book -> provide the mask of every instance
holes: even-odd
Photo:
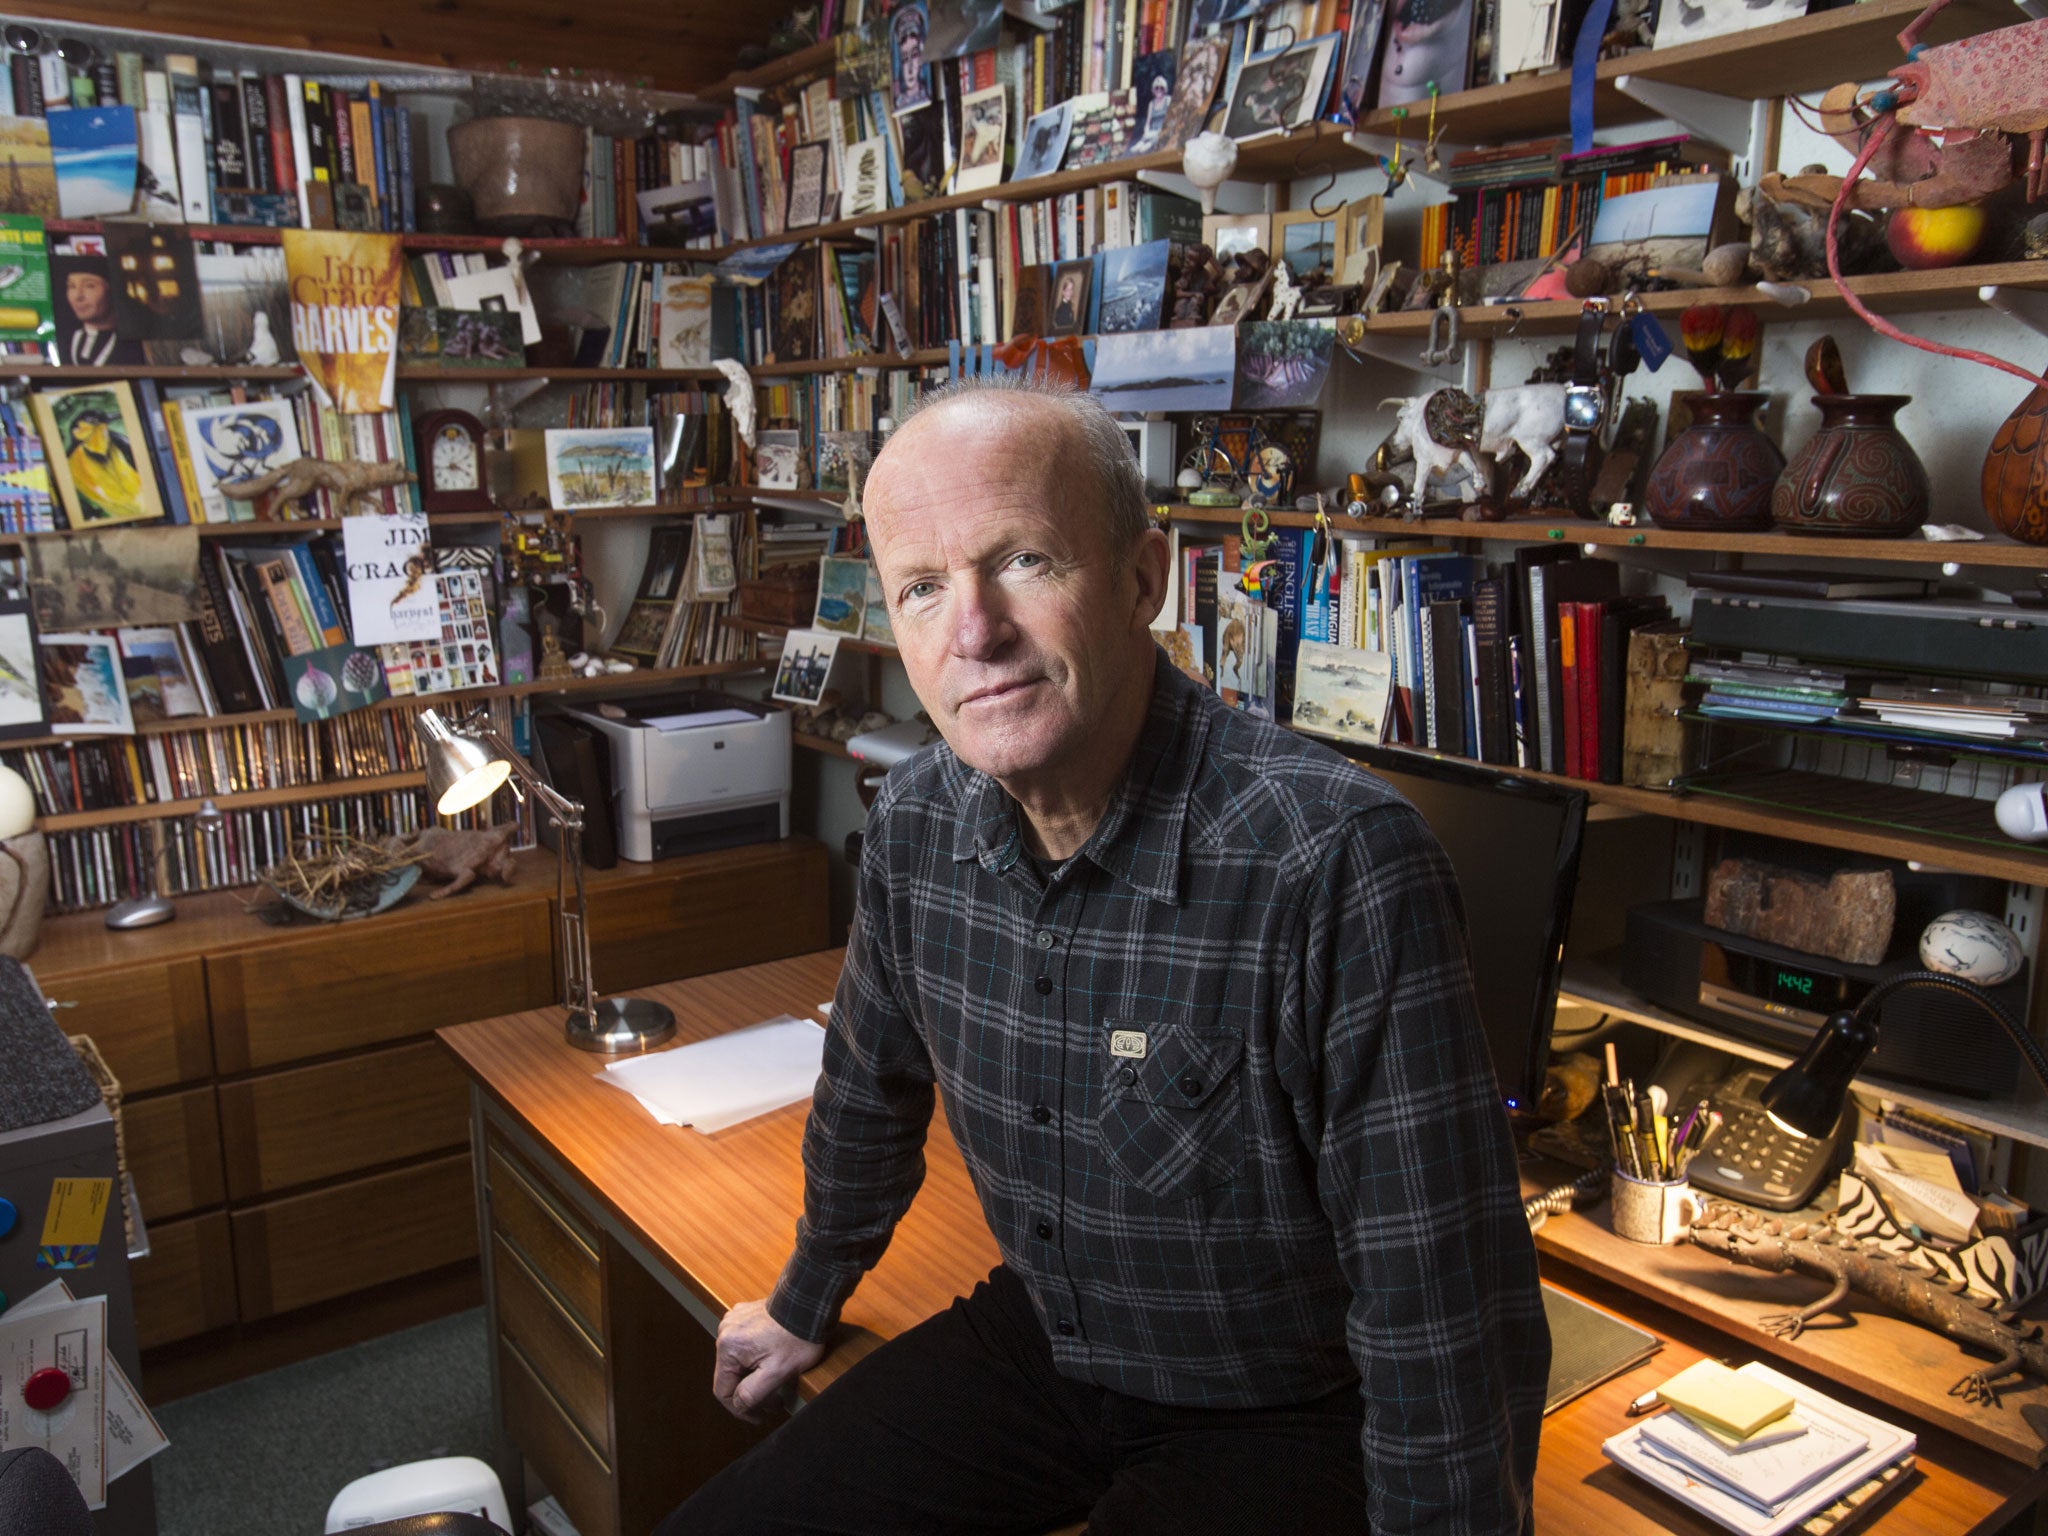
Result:
[[[1928,595],[1936,589],[1934,580],[1912,577],[1881,577],[1821,570],[1769,569],[1720,570],[1689,572],[1687,584],[1696,589],[1828,599],[1867,598],[1908,598]]]
[[[185,222],[206,223],[211,220],[210,173],[206,139],[206,105],[196,58],[189,55],[175,54],[165,56],[164,67],[170,90],[177,179]]]

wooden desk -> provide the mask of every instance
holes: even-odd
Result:
[[[562,1043],[559,1014],[550,1008],[440,1030],[472,1080],[487,1286],[498,1343],[496,1393],[506,1473],[517,1476],[520,1452],[589,1536],[639,1532],[756,1436],[725,1417],[709,1395],[711,1327],[730,1304],[768,1294],[787,1254],[802,1198],[800,1140],[808,1106],[795,1105],[712,1136],[657,1126],[630,1096],[594,1081],[603,1063]],[[1547,1273],[1567,1290],[1637,1321],[1668,1342],[1655,1358],[1570,1404],[1545,1421],[1537,1489],[1538,1530],[1548,1536],[1666,1531],[1705,1536],[1720,1530],[1603,1459],[1599,1443],[1625,1425],[1625,1403],[1696,1358],[1755,1352],[1708,1322],[1644,1300],[1590,1273],[1560,1266],[1556,1230],[1545,1245]],[[848,1305],[845,1340],[801,1385],[808,1397],[869,1348],[943,1307],[985,1273],[998,1257],[957,1151],[941,1121],[927,1147],[928,1179],[884,1260]],[[1923,1421],[1917,1473],[1881,1507],[1873,1529],[1927,1536],[1993,1531],[2048,1487],[2044,1474]],[[782,1013],[810,1015],[833,993],[841,952],[829,951],[645,990],[676,1010],[680,1040],[694,1040]],[[1821,1372],[1793,1369],[1819,1386],[1884,1417],[1900,1418],[1898,1406],[1845,1391]],[[568,1230],[568,1258],[539,1253]],[[535,1223],[534,1196],[555,1219]],[[1557,1231],[1586,1217],[1552,1218]]]

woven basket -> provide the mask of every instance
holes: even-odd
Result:
[[[89,1036],[80,1034],[66,1037],[99,1088],[115,1126],[119,1180],[120,1188],[116,1191],[123,1213],[127,1251],[135,1251],[137,1234],[134,1229],[134,1214],[126,1197],[129,1169],[126,1149],[121,1087]]]

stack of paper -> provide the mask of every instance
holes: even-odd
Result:
[[[1733,1454],[1679,1415],[1666,1414],[1642,1422],[1603,1443],[1607,1457],[1726,1527],[1747,1536],[1781,1536],[1910,1457],[1916,1448],[1915,1436],[1809,1389],[1758,1362],[1733,1373],[1758,1386],[1788,1395],[1808,1432],[1777,1444]]]
[[[707,1040],[607,1065],[603,1080],[633,1095],[661,1124],[689,1126],[708,1134],[812,1096],[820,1070],[825,1033],[817,1023],[785,1015]]]
[[[1900,1146],[1859,1143],[1854,1148],[1854,1171],[1877,1190],[1894,1216],[1931,1237],[1959,1244],[1975,1236],[1979,1213],[1977,1202],[1963,1190],[1950,1157],[1941,1152]]]

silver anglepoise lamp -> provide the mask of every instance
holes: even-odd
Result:
[[[674,1032],[674,1014],[662,1004],[642,999],[598,999],[592,980],[582,850],[584,806],[547,785],[492,725],[487,711],[475,710],[453,726],[431,708],[417,715],[414,729],[423,749],[427,780],[438,814],[450,817],[485,801],[509,781],[516,796],[530,793],[558,822],[558,889],[568,1042],[580,1048],[609,1055],[640,1051],[670,1039]]]
[[[168,849],[159,830],[156,836],[157,848],[151,863],[151,889],[148,895],[129,898],[117,903],[106,912],[104,922],[108,929],[130,930],[156,926],[170,921],[176,916],[174,904],[164,889],[164,870]],[[217,835],[226,820],[212,797],[205,797],[190,819],[206,835]]]

